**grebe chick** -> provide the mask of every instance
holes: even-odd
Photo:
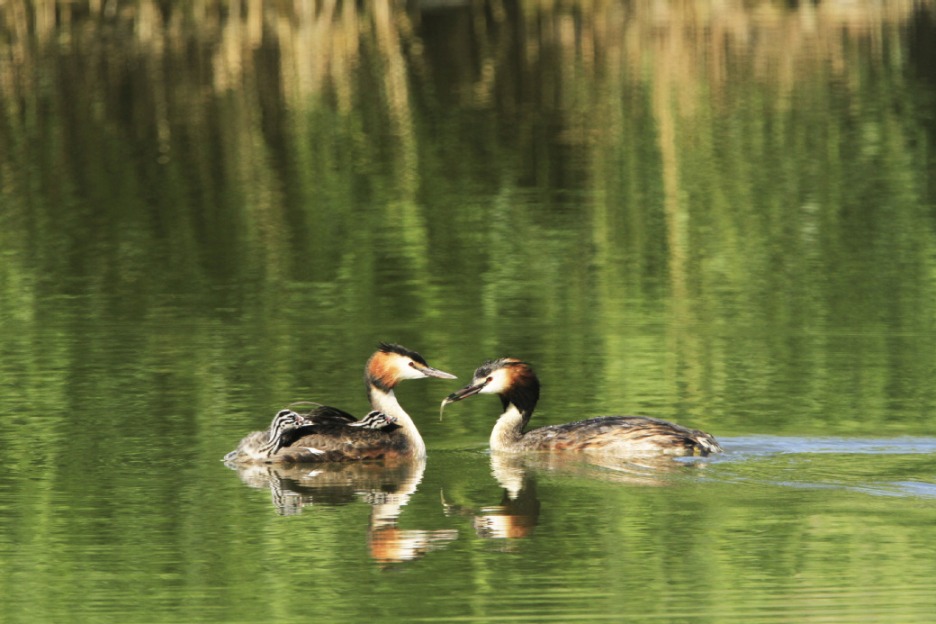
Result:
[[[403,380],[428,378],[455,379],[455,375],[432,368],[421,355],[400,345],[381,343],[378,349],[369,359],[365,367],[365,383],[372,410],[381,413],[387,422],[379,426],[380,419],[373,416],[373,424],[364,425],[370,415],[363,421],[357,421],[348,413],[322,405],[304,416],[311,423],[304,426],[266,460],[273,463],[324,462],[354,461],[384,459],[420,459],[426,456],[425,444],[412,419],[400,405],[394,394],[394,388]]]
[[[393,416],[388,416],[378,411],[374,410],[363,417],[361,420],[349,423],[348,426],[369,429],[384,429],[395,425],[397,418]]]
[[[699,455],[704,456],[722,451],[714,436],[659,419],[639,416],[605,416],[566,424],[546,426],[525,431],[539,397],[540,382],[529,364],[514,358],[502,358],[485,362],[474,373],[472,381],[469,385],[448,396],[442,403],[442,407],[477,394],[497,394],[501,399],[504,410],[494,426],[490,439],[490,448],[495,451],[519,452],[526,451],[576,451],[627,456],[632,455],[661,454],[686,456]]]
[[[285,409],[290,409],[302,407],[310,407],[314,409],[299,414],[306,419],[306,425],[344,425],[352,427],[370,429],[382,429],[396,425],[397,417],[389,416],[376,410],[372,410],[360,420],[356,420],[354,416],[337,408],[309,401],[298,401],[288,405]]]
[[[286,440],[286,435],[310,423],[303,416],[289,409],[282,409],[275,415],[268,430],[254,432],[243,438],[236,449],[226,454],[222,461],[233,462],[267,461],[270,456],[282,447]]]

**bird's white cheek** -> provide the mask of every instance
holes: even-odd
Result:
[[[427,377],[424,373],[417,368],[409,365],[408,363],[401,363],[398,367],[397,375],[399,379],[421,379]]]
[[[507,386],[507,378],[503,375],[495,374],[491,381],[486,384],[480,393],[494,394],[498,394],[506,390]],[[483,383],[484,380],[479,380],[479,383]]]

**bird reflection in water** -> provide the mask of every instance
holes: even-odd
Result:
[[[446,502],[443,492],[442,503],[446,516],[471,516],[474,529],[479,537],[486,539],[526,538],[532,534],[538,522],[540,510],[540,503],[536,491],[536,482],[532,472],[525,469],[523,465],[524,458],[520,456],[494,453],[491,457],[492,474],[504,490],[500,504],[482,507],[477,510]]]
[[[269,488],[274,508],[279,515],[298,515],[306,505],[341,505],[356,502],[368,503],[371,508],[367,532],[367,541],[371,557],[382,565],[415,560],[430,552],[444,547],[458,537],[457,529],[429,530],[406,530],[398,528],[398,519],[404,507],[416,491],[425,471],[425,459],[387,464],[376,462],[324,463],[313,465],[288,465],[250,464],[230,467],[236,470],[242,481],[250,487],[261,489]]]
[[[448,502],[442,494],[442,505],[446,516],[470,516],[476,534],[483,539],[525,538],[531,536],[538,522],[541,510],[541,503],[537,494],[536,475],[545,473],[636,486],[662,487],[673,484],[679,476],[705,467],[705,462],[683,462],[666,456],[641,458],[627,461],[611,457],[586,457],[574,454],[548,453],[528,453],[522,454],[493,452],[490,457],[492,474],[503,489],[502,498],[499,505],[485,506],[477,509]]]
[[[648,487],[659,487],[672,485],[675,480],[686,474],[695,474],[707,467],[708,462],[704,460],[677,458],[666,456],[649,456],[624,459],[612,456],[559,453],[541,453],[509,454],[496,452],[491,455],[492,469],[499,483],[519,487],[528,472],[548,472],[552,474],[614,483]]]

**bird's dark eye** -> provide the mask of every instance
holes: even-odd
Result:
[[[416,368],[416,363],[413,361],[409,361],[409,363],[408,363],[410,367]]]
[[[486,379],[485,383],[489,383],[493,381],[493,377],[490,376]]]

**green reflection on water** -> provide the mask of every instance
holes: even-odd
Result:
[[[7,2],[0,11],[0,340],[0,447],[9,469],[0,479],[0,589],[10,621],[473,619],[568,620],[605,618],[734,620],[880,617],[908,621],[932,610],[931,466],[926,459],[803,455],[721,464],[648,484],[546,470],[536,474],[541,511],[530,535],[501,541],[476,534],[472,511],[505,502],[482,450],[499,405],[479,399],[435,418],[437,404],[456,384],[410,383],[398,392],[426,435],[432,463],[393,531],[458,531],[458,537],[404,566],[376,566],[368,506],[359,497],[280,518],[265,492],[247,488],[216,460],[284,403],[315,398],[358,413],[365,409],[360,368],[378,340],[400,341],[464,380],[483,359],[509,354],[533,361],[545,385],[537,424],[614,412],[650,412],[725,436],[759,434],[877,438],[930,435],[936,370],[932,161],[932,3],[894,2],[839,11],[837,5],[700,8],[654,3],[478,3],[440,11],[322,2],[310,10],[248,1],[237,12],[211,1],[177,5]],[[466,514],[445,515],[438,491]]]

